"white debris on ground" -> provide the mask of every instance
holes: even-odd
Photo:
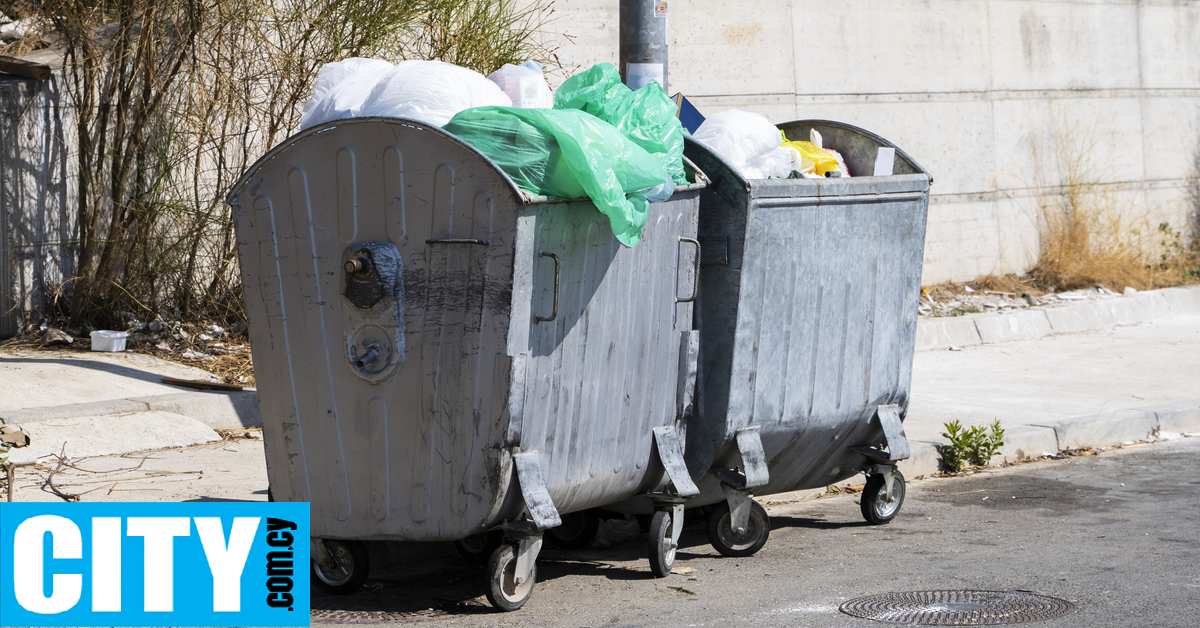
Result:
[[[1092,289],[1053,293],[1036,294],[1030,291],[1010,292],[973,288],[969,285],[955,286],[940,285],[922,289],[919,306],[919,315],[929,317],[948,317],[990,312],[1003,313],[1038,307],[1053,307],[1071,303],[1121,298],[1138,293],[1136,289],[1127,286],[1122,292],[1115,292],[1099,285]]]

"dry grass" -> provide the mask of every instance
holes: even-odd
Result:
[[[1193,235],[1189,242],[1182,231],[1165,222],[1154,224],[1150,218],[1152,212],[1118,196],[1111,171],[1097,160],[1107,153],[1104,133],[1060,122],[1050,151],[1033,146],[1031,163],[1040,165],[1035,171],[1035,188],[1045,191],[1036,199],[1040,244],[1037,260],[1026,276],[1005,275],[984,277],[968,283],[975,289],[1017,293],[1030,292],[1034,294],[1100,287],[1119,292],[1128,286],[1141,290],[1200,283],[1200,244]],[[1198,153],[1196,175],[1192,176],[1190,198],[1192,205],[1200,204],[1200,157]],[[1057,173],[1057,181],[1045,181],[1043,173]],[[1196,224],[1184,228],[1195,231]]]

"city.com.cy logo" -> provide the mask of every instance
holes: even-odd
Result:
[[[309,626],[308,554],[309,512],[308,503],[225,503],[115,503],[63,504],[7,503],[0,506],[0,626]]]

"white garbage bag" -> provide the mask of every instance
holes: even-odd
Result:
[[[357,116],[405,117],[441,127],[458,113],[466,109],[487,106],[512,107],[512,101],[498,86],[481,74],[452,64],[436,61],[404,61],[383,75],[375,84]]]
[[[514,107],[523,108],[554,108],[554,93],[546,82],[542,65],[531,60],[519,65],[506,64],[499,70],[486,77],[499,86],[512,101]]]
[[[319,72],[312,95],[303,107],[300,125],[302,130],[325,122],[356,116],[363,103],[379,79],[396,66],[380,59],[350,58],[345,60],[324,65]]]
[[[792,170],[793,154],[781,146],[782,136],[778,128],[762,115],[734,109],[709,116],[691,137],[695,140],[701,142],[747,179],[762,179],[774,177],[786,178]]]

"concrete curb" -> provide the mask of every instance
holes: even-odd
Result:
[[[1119,325],[1131,325],[1171,316],[1200,315],[1200,285],[1140,292],[1130,295],[1053,307],[1028,309],[1005,314],[986,314],[947,318],[922,318],[917,323],[916,350],[921,351],[1034,339],[1055,334],[1081,332],[1108,328]]]
[[[10,450],[10,460],[15,463],[31,462],[40,458],[65,451],[66,456],[73,459],[112,455],[193,445],[221,440],[213,429],[194,419],[174,413],[149,411],[131,415],[58,418],[24,424],[20,427],[30,435],[30,446]]]
[[[1133,441],[1152,440],[1185,432],[1200,432],[1200,399],[1190,401],[1048,421],[1039,425],[1018,425],[1005,428],[1005,444],[998,455],[1006,461],[1012,462],[1068,449],[1107,447]],[[900,463],[899,468],[908,478],[931,474],[940,471],[940,454],[937,449],[942,443],[914,442],[910,444],[912,453],[910,458]]]
[[[189,392],[119,399],[66,405],[32,408],[7,412],[0,419],[0,424],[17,424],[22,425],[82,417],[100,417],[148,412],[162,412],[184,416],[204,424],[213,429],[241,429],[261,426],[256,390],[233,392]]]

